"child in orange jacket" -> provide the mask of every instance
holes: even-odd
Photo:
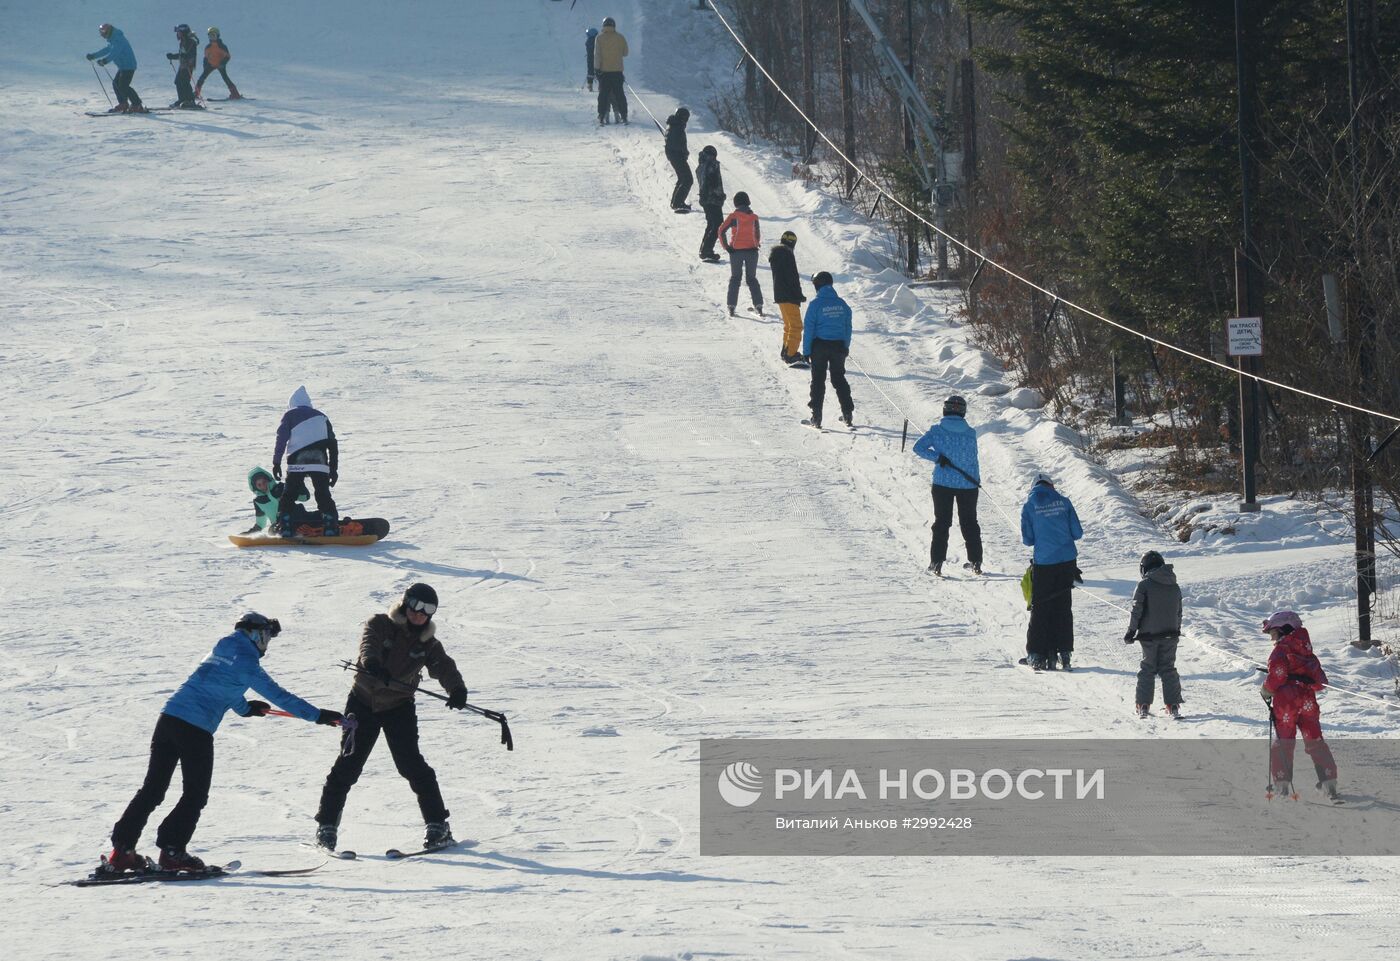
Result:
[[[241,95],[227,74],[226,65],[231,58],[231,54],[222,40],[219,28],[210,26],[207,31],[208,43],[204,51],[203,69],[194,90],[195,99],[202,98],[202,85],[214,70],[218,71],[228,88],[228,100],[242,99]]]
[[[745,280],[752,300],[752,312],[762,317],[763,300],[761,288],[756,277],[761,234],[759,219],[750,209],[750,200],[746,192],[740,191],[734,195],[735,208],[720,226],[718,234],[720,243],[729,254],[731,270],[727,299],[729,316],[735,315],[741,279]]]

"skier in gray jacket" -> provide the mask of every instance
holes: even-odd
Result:
[[[1176,651],[1181,630],[1182,610],[1182,595],[1172,565],[1166,564],[1162,555],[1155,551],[1147,551],[1140,561],[1140,572],[1142,577],[1135,591],[1129,626],[1124,638],[1125,643],[1139,642],[1142,646],[1142,658],[1137,678],[1136,707],[1138,716],[1148,716],[1152,704],[1156,677],[1161,677],[1166,712],[1172,717],[1179,717],[1179,705],[1182,700],[1179,675],[1175,666]]]

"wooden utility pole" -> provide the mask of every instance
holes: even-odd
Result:
[[[804,111],[812,121],[816,121],[814,42],[814,19],[812,6],[813,0],[800,0],[800,14],[802,34],[802,66]],[[810,126],[805,126],[803,160],[810,164],[817,140],[816,131]]]
[[[1252,236],[1251,213],[1256,177],[1251,138],[1254,123],[1253,102],[1255,94],[1254,69],[1249,47],[1253,39],[1253,19],[1246,21],[1248,4],[1260,0],[1234,0],[1238,96],[1238,133],[1241,176],[1241,245],[1236,251],[1236,317],[1262,317],[1262,300],[1256,275],[1258,259]],[[1245,512],[1258,512],[1255,471],[1260,449],[1258,382],[1248,375],[1258,373],[1260,368],[1258,357],[1238,357],[1240,406],[1242,433],[1241,455],[1242,499],[1238,509]]]
[[[837,0],[838,10],[838,42],[840,58],[840,74],[843,132],[843,150],[850,159],[855,160],[855,146],[851,40],[850,35],[850,10],[847,0]],[[855,170],[847,163],[844,173],[845,194],[848,199],[852,197],[855,184]]]
[[[906,266],[909,277],[917,277],[919,266],[919,220],[911,213],[906,216]],[[906,52],[906,68],[910,76],[917,82],[914,59],[913,0],[905,0]],[[914,136],[913,120],[907,109],[902,111],[903,126],[906,154],[912,167],[918,164]]]

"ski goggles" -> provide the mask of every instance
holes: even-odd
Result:
[[[429,616],[433,615],[437,609],[437,605],[415,598],[406,600],[406,605],[409,610],[422,613]]]

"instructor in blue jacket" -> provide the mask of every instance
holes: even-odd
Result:
[[[99,33],[108,42],[101,50],[85,55],[88,60],[97,60],[98,64],[115,63],[118,69],[113,81],[113,90],[119,102],[108,112],[146,112],[143,102],[130,83],[137,68],[137,61],[131,46],[121,30],[108,23],[102,23],[99,28]]]
[[[183,788],[180,800],[161,824],[155,837],[160,850],[159,865],[162,870],[198,872],[206,868],[203,862],[186,851],[208,797],[213,767],[213,736],[229,709],[244,717],[264,717],[270,709],[268,702],[244,699],[249,688],[296,717],[324,725],[339,725],[345,718],[338,712],[319,709],[282,688],[259,665],[270,640],[280,632],[280,622],[250,611],[237,622],[234,632],[218,641],[213,650],[166,703],[153,731],[148,768],[143,784],[112,831],[113,850],[104,868],[113,873],[144,870],[147,862],[134,849],[150,815],[163,800],[177,764],[181,767]]]
[[[915,455],[936,463],[932,478],[932,495],[935,516],[932,535],[930,571],[940,576],[946,557],[953,510],[955,502],[968,562],[975,574],[981,574],[983,552],[980,528],[977,518],[977,503],[980,481],[976,432],[965,420],[967,402],[962,396],[953,395],[944,403],[942,420],[932,427],[914,446]]]
[[[1056,491],[1050,478],[1042,473],[1037,475],[1021,514],[1022,543],[1033,547],[1031,613],[1027,636],[1027,663],[1034,668],[1054,670],[1057,654],[1063,670],[1069,670],[1073,643],[1072,591],[1074,583],[1080,579],[1075,542],[1083,536],[1083,530],[1072,503]]]

